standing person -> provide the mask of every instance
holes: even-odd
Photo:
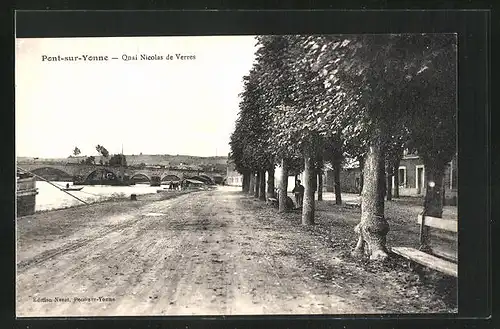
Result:
[[[301,181],[299,180],[297,180],[294,189],[292,190],[292,194],[293,192],[295,196],[296,205],[297,203],[297,208],[301,208],[302,206],[302,205],[304,194],[305,189],[303,185],[301,185]]]

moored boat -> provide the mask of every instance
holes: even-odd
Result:
[[[67,187],[69,188],[64,188],[65,191],[79,191],[83,189],[83,187]]]
[[[32,175],[21,173],[17,173],[17,187],[16,191],[17,207],[16,211],[17,217],[20,217],[35,214],[36,196],[38,194],[38,190],[36,187],[36,179]]]

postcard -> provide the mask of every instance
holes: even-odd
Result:
[[[458,242],[457,62],[457,34],[426,34],[266,35],[34,38],[17,38],[15,59],[16,185],[16,315],[20,317],[53,317],[219,315],[388,314],[457,313]]]

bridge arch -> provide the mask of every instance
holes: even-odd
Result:
[[[113,171],[109,169],[105,168],[98,168],[86,175],[85,180],[86,181],[92,180],[94,179],[98,180],[109,179],[117,179],[118,175]]]
[[[147,179],[147,181],[151,181],[151,176],[150,178],[147,174],[143,173],[135,173],[129,178],[132,180],[139,180],[138,178],[142,177]]]
[[[53,180],[54,177],[65,178],[72,178],[71,174],[63,170],[49,166],[45,167],[41,167],[37,168],[31,170],[31,172],[46,179]]]
[[[211,184],[212,180],[209,178],[199,175],[195,176],[193,176],[187,177],[190,179],[197,180],[202,182],[208,185]]]
[[[181,181],[181,178],[179,176],[172,174],[166,174],[161,180],[162,182],[173,181]]]
[[[204,178],[206,181],[211,183],[214,184],[214,180],[209,176],[205,174],[200,174],[199,177]]]

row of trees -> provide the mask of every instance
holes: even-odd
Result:
[[[102,165],[117,166],[122,166],[120,165],[127,166],[125,155],[121,154],[115,154],[110,157],[109,151],[105,147],[101,145],[97,145],[96,150],[102,157],[110,160],[103,161],[101,158],[98,163]],[[95,156],[89,156],[82,160],[81,161],[82,164],[95,164]],[[81,153],[80,149],[76,146],[73,151],[73,155],[76,156],[80,155]]]
[[[391,199],[392,177],[397,174],[404,148],[417,149],[425,164],[428,181],[433,182],[426,192],[424,210],[426,215],[441,217],[444,170],[456,151],[456,36],[444,34],[413,34],[407,35],[291,36],[259,36],[255,63],[248,75],[244,77],[244,90],[241,95],[240,111],[231,140],[231,157],[243,178],[243,190],[265,199],[266,195],[265,171],[268,172],[267,196],[274,194],[274,168],[281,165],[282,173],[279,197],[280,211],[284,211],[288,176],[303,171],[305,191],[302,224],[314,225],[315,195],[318,174],[327,161],[335,168],[337,201],[341,202],[338,174],[345,158],[358,160],[363,171],[362,188],[362,210],[360,222],[355,229],[359,236],[355,254],[368,253],[373,260],[387,257],[385,241],[389,226],[384,216],[384,195]]]

